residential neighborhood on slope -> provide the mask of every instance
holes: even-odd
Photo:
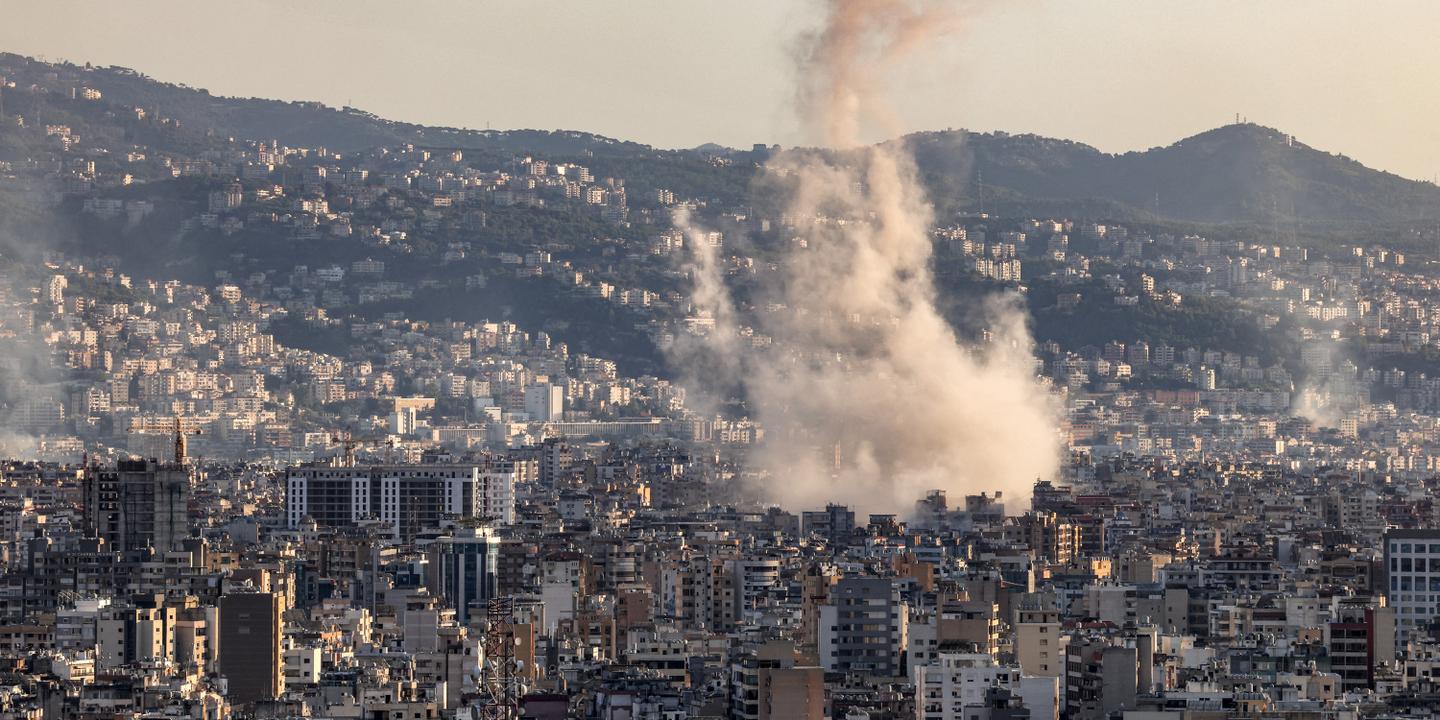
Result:
[[[1086,720],[1427,718],[1440,704],[1440,321],[1440,267],[1422,227],[1320,242],[1287,224],[1240,232],[1150,219],[936,207],[931,265],[945,309],[998,296],[1025,309],[1035,341],[1025,369],[1061,409],[1051,438],[1065,462],[1019,498],[986,486],[961,495],[938,488],[904,500],[909,512],[889,514],[817,497],[808,507],[778,507],[765,489],[792,479],[750,459],[767,452],[843,463],[851,447],[766,427],[747,397],[713,397],[667,361],[676,348],[705,337],[765,349],[789,308],[758,291],[785,277],[805,218],[733,189],[779,147],[664,153],[624,148],[505,151],[479,135],[340,150],[205,132],[167,115],[164,107],[114,102],[93,68],[0,55],[0,404],[0,682],[0,719],[432,718]],[[734,322],[716,317],[695,294],[695,243],[704,243],[741,299]],[[967,342],[1000,342],[984,321],[959,311],[946,315]],[[677,209],[704,221],[701,232],[677,222]]]

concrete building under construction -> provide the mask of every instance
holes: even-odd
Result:
[[[86,529],[92,536],[100,538],[112,549],[123,551],[152,547],[161,552],[174,550],[188,534],[188,509],[191,486],[191,468],[183,462],[161,462],[154,459],[121,460],[112,468],[86,468],[83,486],[84,518]]]

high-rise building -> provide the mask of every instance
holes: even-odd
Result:
[[[556,551],[546,555],[541,561],[541,586],[540,595],[545,605],[545,622],[547,631],[553,633],[560,622],[575,617],[581,598],[586,594],[588,587],[588,560],[578,552]]]
[[[1420,632],[1440,615],[1440,529],[1395,529],[1385,534],[1384,553],[1388,606],[1395,610],[1395,646],[1401,646],[1415,633]]]
[[[1377,668],[1395,659],[1394,645],[1395,627],[1393,608],[1386,607],[1370,598],[1356,597],[1352,598],[1337,598],[1333,621],[1326,626],[1327,653],[1330,659],[1330,671],[1339,676],[1343,690],[1361,692],[1375,688],[1375,675]]]
[[[1065,639],[1061,633],[1062,626],[1058,610],[1050,608],[1022,607],[1017,610],[1017,621],[1014,627],[1013,647],[1017,661],[1023,673],[1034,676],[1059,677],[1063,670]]]
[[[757,655],[744,657],[730,666],[730,682],[729,717],[745,720],[819,720],[826,717],[824,671],[821,667],[797,665],[793,645],[775,641],[758,649]]]
[[[981,716],[990,717],[991,691],[997,688],[1013,692],[1019,690],[1021,674],[1018,667],[1000,665],[990,654],[941,652],[933,664],[917,666],[912,669],[917,716],[930,720],[963,720]]]
[[[376,518],[390,526],[396,539],[412,538],[423,529],[439,527],[446,518],[482,518],[506,524],[515,522],[515,473],[484,470],[476,465],[425,464],[411,465],[370,465],[316,464],[290,468],[286,480],[286,516],[289,527],[294,528],[307,516],[323,527],[344,527],[367,518]]]
[[[114,469],[87,469],[83,483],[84,523],[89,533],[104,540],[111,549],[125,551],[150,547],[163,552],[175,549],[188,534],[188,506],[190,494],[190,469],[182,462],[161,462],[151,460],[120,460]]]
[[[1097,637],[1071,637],[1065,646],[1064,716],[1081,720],[1097,720],[1108,717],[1114,712],[1135,709],[1138,690],[1141,684],[1140,669],[1140,652],[1137,647],[1116,643],[1119,638]]]
[[[1081,527],[1052,512],[1031,512],[1021,517],[1017,523],[1017,528],[1023,536],[1019,539],[1033,550],[1040,559],[1061,564],[1068,563],[1079,554],[1081,542]]]
[[[163,595],[151,596],[140,595],[133,597],[130,605],[112,606],[102,610],[97,619],[95,635],[96,663],[101,668],[108,669],[134,663],[161,663],[175,659],[177,617],[175,608],[166,606]]]
[[[414,435],[418,426],[417,409],[412,407],[398,408],[390,415],[389,428],[392,433],[403,436],[409,436]]]
[[[855,527],[855,512],[846,506],[830,504],[822,511],[806,511],[802,513],[801,525],[803,532],[820,535],[826,538],[832,543],[839,545],[847,544]]]
[[[526,388],[524,396],[526,412],[532,421],[546,422],[562,420],[564,410],[564,387],[547,383],[540,383]]]
[[[729,561],[728,565],[734,576],[735,593],[734,598],[737,614],[747,608],[756,607],[760,601],[760,597],[781,584],[781,561],[774,558],[748,558]]]
[[[278,697],[283,693],[282,616],[285,598],[279,593],[238,591],[225,594],[219,598],[219,631],[218,670],[228,683],[228,698],[233,705],[243,705]]]
[[[427,546],[430,561],[427,566],[426,584],[430,592],[456,611],[456,618],[462,626],[478,613],[483,616],[484,608],[478,605],[498,594],[498,570],[500,559],[501,540],[488,528],[457,528]]]
[[[906,645],[907,637],[908,609],[901,599],[899,586],[889,578],[848,577],[839,581],[830,591],[830,602],[820,607],[819,652],[821,664],[829,671],[855,671],[883,677],[893,677],[900,673],[901,654]]]
[[[964,643],[975,648],[976,652],[994,655],[998,654],[1000,642],[1000,606],[991,600],[975,600],[950,597],[939,601],[935,620],[937,627],[936,637],[939,644]]]
[[[539,449],[538,468],[538,480],[544,487],[551,488],[555,487],[560,477],[569,470],[574,461],[574,455],[568,444],[563,439],[552,437],[544,440]]]

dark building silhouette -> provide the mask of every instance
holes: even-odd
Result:
[[[110,549],[124,551],[153,547],[160,552],[175,550],[188,535],[188,506],[190,495],[190,468],[182,462],[160,462],[152,460],[120,460],[114,468],[87,469],[83,485],[84,519],[86,529],[91,536],[103,539]]]
[[[231,703],[238,706],[279,697],[283,692],[282,617],[284,605],[282,594],[267,592],[242,592],[227,593],[219,598],[219,636],[218,669],[228,682],[228,697]]]

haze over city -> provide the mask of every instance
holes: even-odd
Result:
[[[620,2],[445,2],[402,4],[375,1],[98,3],[69,0],[6,0],[0,46],[25,54],[124,67],[224,94],[348,104],[397,120],[462,127],[576,129],[675,149],[713,142],[743,148],[755,143],[805,144],[791,106],[795,38],[818,27],[822,14],[811,3],[752,0],[720,3]],[[962,1],[965,32],[929,48],[896,77],[895,100],[906,131],[958,128],[1028,132],[1085,142],[1108,152],[1143,151],[1243,116],[1406,178],[1430,180],[1440,171],[1440,133],[1429,120],[1440,110],[1440,90],[1429,71],[1440,59],[1428,29],[1440,26],[1440,8],[1423,0],[1366,4],[1334,0],[1065,2],[1061,0],[993,3]]]
[[[1252,720],[1402,720],[1433,716],[1440,700],[1440,190],[1428,175],[1436,162],[1433,4],[817,0],[776,3],[380,3],[0,3],[0,720]]]

